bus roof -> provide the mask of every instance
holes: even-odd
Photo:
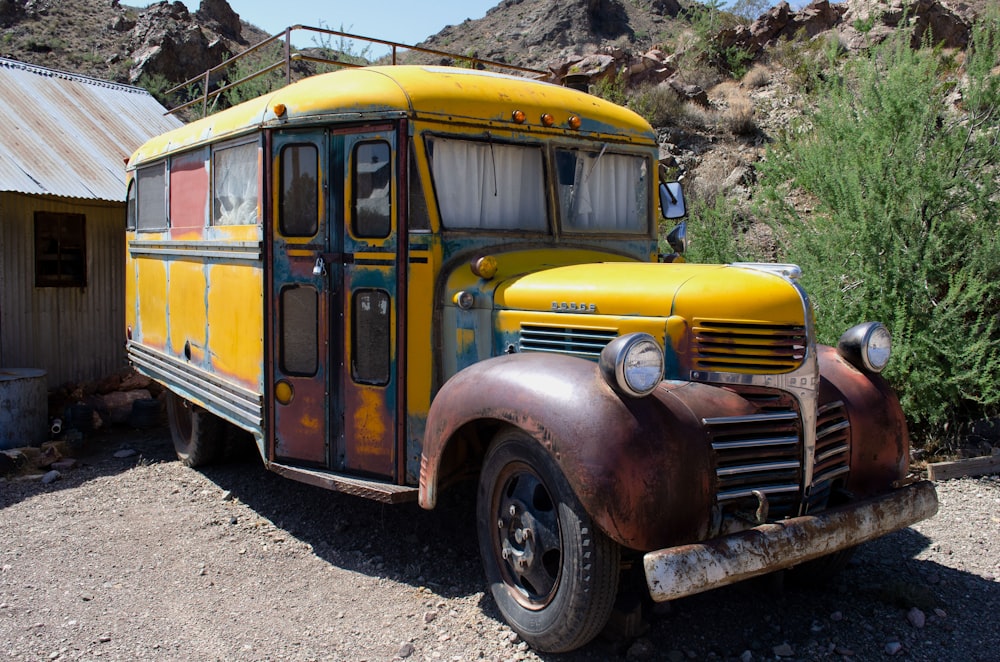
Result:
[[[634,112],[589,94],[552,84],[515,76],[454,67],[403,65],[344,69],[311,77],[212,115],[151,139],[135,152],[129,162],[129,168],[176,151],[237,136],[266,126],[274,128],[334,120],[342,121],[398,117],[466,123],[488,123],[490,127],[542,133],[578,133],[655,145],[655,135],[647,122]],[[554,116],[552,128],[543,127],[541,117],[544,112]],[[567,128],[569,116],[580,117],[580,129]],[[524,124],[518,125],[512,119],[513,112],[519,110],[524,113]],[[279,117],[274,110],[284,106],[284,114]]]

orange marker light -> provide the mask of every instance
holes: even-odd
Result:
[[[512,121],[517,124],[523,124],[526,118],[525,113],[520,110],[514,110],[512,113]]]
[[[290,383],[284,380],[280,380],[275,384],[274,393],[275,398],[281,405],[288,405],[292,400],[294,396],[294,392]]]
[[[551,114],[547,113],[543,113],[541,116],[541,121],[544,126],[549,127],[553,126],[555,119]]]
[[[281,103],[278,103],[273,106],[273,109],[275,116],[280,117],[284,116],[287,110],[285,104]]]
[[[579,116],[573,115],[569,117],[567,124],[570,128],[574,130],[578,130],[581,125],[581,120]]]

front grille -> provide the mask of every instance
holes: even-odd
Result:
[[[805,358],[807,343],[805,326],[723,321],[695,319],[692,329],[692,369],[699,370],[729,372],[780,373],[789,372],[799,367]]]
[[[739,416],[707,418],[703,421],[708,428],[716,462],[716,497],[722,508],[741,500],[753,500],[755,490],[767,496],[771,520],[797,514],[802,476],[802,445],[798,412],[794,410],[786,410]]]
[[[813,484],[808,497],[808,509],[812,511],[826,506],[831,492],[836,483],[845,483],[849,472],[850,450],[850,423],[847,417],[843,401],[835,401],[823,405],[818,409],[817,430]]]
[[[522,324],[519,345],[519,351],[534,351],[567,354],[597,360],[605,346],[617,337],[618,329],[595,329]]]

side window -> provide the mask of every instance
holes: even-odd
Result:
[[[159,231],[167,229],[166,190],[166,162],[161,162],[153,165],[137,169],[136,174],[137,200],[138,204],[137,227],[139,231]]]
[[[258,146],[255,141],[232,146],[212,149],[213,199],[212,225],[252,225],[258,222]]]
[[[171,157],[169,175],[169,211],[171,228],[202,228],[206,226],[209,183],[207,163],[209,151],[208,147]]]
[[[387,385],[390,378],[390,324],[391,320],[390,297],[387,291],[375,289],[363,289],[355,292],[352,307],[352,378],[358,383],[376,385]]]
[[[312,286],[290,286],[281,290],[280,297],[281,334],[280,353],[281,370],[287,374],[305,376],[311,376],[317,373],[318,365],[317,349],[318,327],[318,291]]]
[[[430,226],[429,216],[426,199],[420,179],[415,152],[411,142],[408,175],[408,226],[409,230],[430,231]]]
[[[34,212],[35,254],[35,287],[85,287],[87,283],[87,276],[85,216],[81,214],[42,212]]]
[[[319,201],[319,154],[316,146],[312,144],[293,144],[285,146],[281,151],[280,164],[281,171],[280,214],[279,228],[283,235],[297,237],[310,237],[316,234],[318,227]]]
[[[137,202],[136,197],[136,182],[134,177],[128,186],[126,210],[126,231],[134,231],[136,228]]]
[[[359,143],[355,146],[353,160],[353,234],[360,238],[383,238],[388,236],[391,230],[391,151],[389,143],[383,141]]]

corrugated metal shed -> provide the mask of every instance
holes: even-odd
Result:
[[[165,109],[146,91],[140,88],[113,83],[0,58],[0,159],[0,190],[32,194],[115,201],[125,200],[124,159],[149,138],[182,125],[178,119],[165,115]]]

